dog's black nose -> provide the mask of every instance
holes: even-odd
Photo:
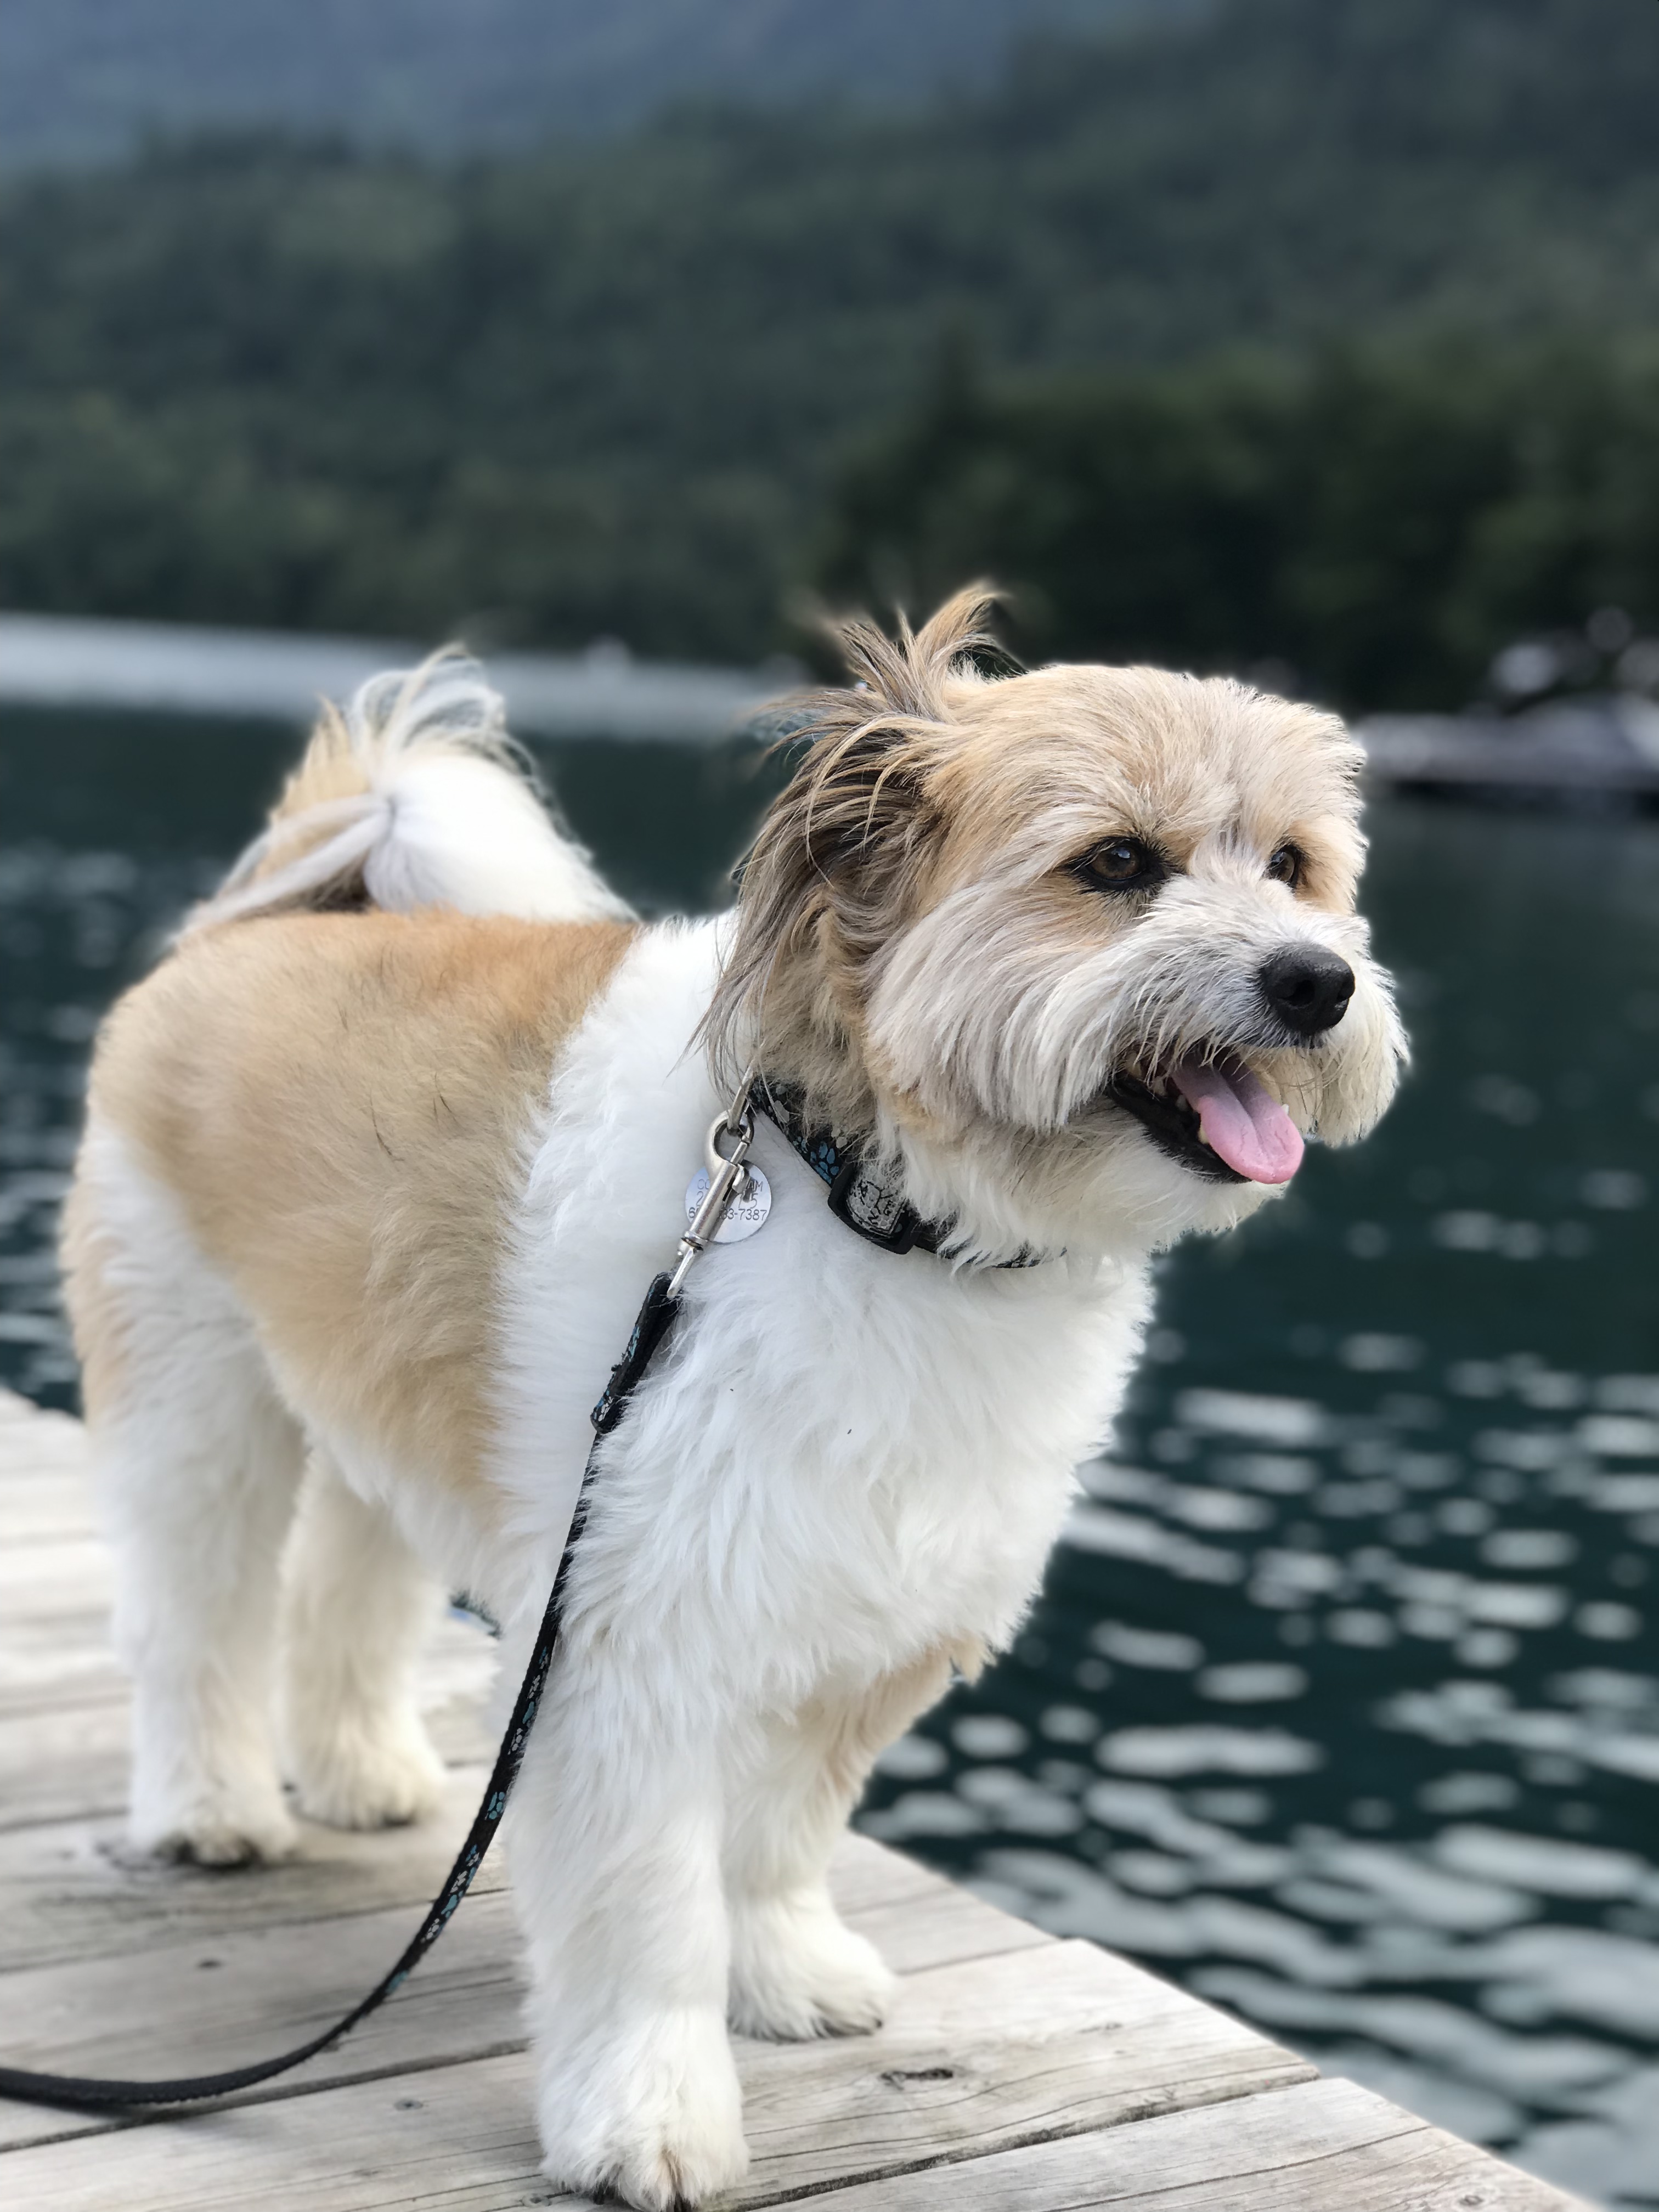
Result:
[[[1273,1014],[1285,1027],[1300,1036],[1315,1036],[1331,1029],[1344,1018],[1355,987],[1355,978],[1350,965],[1337,954],[1322,948],[1304,945],[1281,950],[1266,962],[1258,974],[1261,988]]]

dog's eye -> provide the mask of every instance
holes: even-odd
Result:
[[[1074,875],[1086,890],[1139,890],[1150,888],[1162,880],[1167,871],[1161,856],[1142,841],[1129,836],[1107,839],[1072,864]]]
[[[1283,884],[1294,890],[1300,883],[1305,863],[1304,856],[1297,847],[1288,843],[1277,849],[1267,860],[1266,872],[1269,879]]]

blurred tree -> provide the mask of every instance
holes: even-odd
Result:
[[[1112,43],[1034,47],[1000,83],[903,112],[821,103],[787,112],[681,111],[621,139],[441,167],[321,142],[203,140],[111,169],[14,179],[0,189],[0,599],[19,606],[574,645],[611,633],[642,652],[747,658],[784,641],[780,605],[809,572],[815,526],[848,445],[913,403],[944,329],[970,330],[996,379],[1180,365],[1248,343],[1265,356],[1254,376],[1142,392],[1127,457],[1091,448],[1091,499],[1056,466],[1047,480],[1078,562],[1110,565],[1089,519],[1109,491],[1144,542],[1139,570],[1090,586],[1181,651],[1255,652],[1263,532],[1291,526],[1257,479],[1291,466],[1261,424],[1280,419],[1297,373],[1275,367],[1358,333],[1399,337],[1457,324],[1502,346],[1566,327],[1607,336],[1659,328],[1659,173],[1650,159],[1659,5],[1631,0],[1219,0]],[[1598,431],[1592,394],[1582,428],[1553,403],[1529,490],[1480,569],[1493,604],[1447,605],[1443,666],[1461,670],[1503,607],[1543,593],[1568,507],[1605,548],[1641,527]],[[1346,565],[1302,579],[1300,605],[1347,626],[1356,684],[1397,650],[1370,578],[1383,551],[1352,527]],[[1366,422],[1407,473],[1453,466],[1414,447],[1417,401],[1401,386],[1394,429],[1367,400]],[[1475,427],[1486,380],[1433,438],[1468,433],[1457,468],[1495,467]],[[1307,423],[1328,470],[1304,496],[1340,508],[1349,461]],[[1451,557],[1390,536],[1389,574]],[[979,466],[1024,467],[1024,452],[990,441]],[[1377,526],[1407,537],[1420,524],[1397,508]]]
[[[926,404],[848,465],[833,501],[817,574],[830,598],[924,607],[971,574],[993,574],[1012,590],[1009,635],[1026,658],[1141,658],[1211,670],[1284,663],[1279,677],[1351,708],[1455,706],[1477,689],[1495,652],[1521,632],[1580,624],[1601,606],[1621,605],[1639,627],[1659,628],[1659,352],[1554,348],[1521,353],[1444,343],[1425,349],[1331,352],[1308,367],[1234,358],[1180,372],[981,383],[958,346],[948,349]]]

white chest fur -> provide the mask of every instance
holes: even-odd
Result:
[[[876,1675],[942,1641],[1004,1641],[1031,1594],[1066,1507],[1074,1465],[1102,1436],[1135,1353],[1147,1301],[1144,1270],[1061,1259],[1028,1271],[963,1271],[921,1251],[897,1258],[866,1245],[827,1211],[823,1187],[765,1123],[756,1145],[775,1193],[770,1220],[757,1237],[710,1252],[693,1273],[676,1335],[607,1447],[582,1559],[583,1589],[617,1638],[685,1644],[684,1662],[742,1668],[751,1693],[799,1695],[826,1675]],[[649,1279],[672,1255],[687,1176],[718,1102],[688,1041],[714,975],[714,928],[668,927],[644,936],[559,1066],[503,1287],[497,1479],[508,1493],[516,1542],[504,1552],[495,1599],[511,1607],[537,1600],[563,1535],[589,1438],[586,1416]]]

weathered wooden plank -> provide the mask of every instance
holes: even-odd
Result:
[[[58,1707],[67,1702],[106,1703],[126,1695],[126,1679],[112,1650],[107,1610],[99,1604],[47,1612],[19,1607],[0,1609],[0,1714]],[[439,1622],[419,1664],[418,1691],[423,1703],[434,1704],[468,1695],[483,1699],[495,1675],[495,1647],[479,1626],[448,1615]]]
[[[118,1813],[126,1799],[127,1710],[124,1700],[75,1705],[60,1711],[41,1706],[0,1718],[0,1829],[35,1822]]]
[[[393,1909],[251,1924],[251,1913],[210,1926],[175,1926],[142,1953],[99,1954],[0,1972],[0,2051],[9,2063],[82,2074],[184,2073],[239,2063],[301,2040],[343,2013],[392,1960],[448,1864],[426,1864],[424,1887]],[[519,1941],[501,1886],[505,1869],[493,1859],[438,1951],[386,2010],[290,2085],[302,2087],[516,2049]],[[972,1898],[878,1845],[848,1837],[835,1871],[838,1900],[852,1924],[884,1941],[888,1961],[902,1974],[1053,1944],[1054,1939]],[[100,2130],[97,2118],[0,2103],[0,2148]],[[329,1873],[326,1862],[240,1876],[183,1873],[171,1885],[202,1904],[228,1890],[255,1899],[268,1883],[294,1892],[296,1875]],[[170,1885],[152,1871],[137,1883],[152,1900]],[[464,1830],[470,1806],[447,1823],[452,1844]]]
[[[413,1911],[434,1894],[476,1808],[488,1770],[473,1763],[451,1770],[443,1808],[418,1826],[358,1834],[301,1823],[298,1858],[280,1867],[213,1871],[157,1864],[127,1854],[119,1816],[33,1825],[0,1833],[0,1972],[92,1957],[121,1957],[176,1941],[198,1945],[239,1929],[282,1928],[397,1906]],[[499,1887],[502,1862],[493,1854],[477,1877],[480,1887]]]
[[[58,1822],[118,1814],[125,1804],[127,1780],[127,1709],[125,1701],[46,1706],[0,1719],[0,1831],[38,1822]],[[478,1760],[495,1749],[478,1717],[474,1699],[464,1697],[426,1708],[426,1718],[434,1745],[449,1763]]]
[[[1047,1946],[911,1976],[902,1984],[892,2022],[875,2037],[738,2047],[753,2162],[749,2182],[728,2201],[757,2205],[872,2172],[899,2172],[942,2156],[969,2158],[1051,2133],[1131,2121],[1149,2110],[1240,2097],[1256,2087],[1305,2078],[1311,2069],[1249,2032],[1085,1943]],[[501,2203],[501,2195],[476,2198],[470,2191],[482,2169],[493,2186],[533,2190],[537,2173],[528,2058],[523,2053],[399,2075],[392,2111],[444,2109],[443,2124],[422,2129],[427,2171],[413,2197],[396,2158],[383,2160],[385,2079],[264,2104],[246,2111],[163,2123],[11,2150],[0,2167],[0,2185],[9,2203],[28,2203],[33,2174],[58,2204],[97,2203],[94,2176],[119,2177],[120,2203],[128,2209],[256,2200],[304,2169],[305,2146],[372,2142],[376,2169],[371,2192],[322,2201],[393,2206],[441,2197],[446,2204]],[[400,2014],[374,2046],[383,2065],[426,2043],[477,2027],[477,1988],[455,1968],[416,2025],[414,2008],[398,1999]],[[180,2169],[204,2155],[213,2197]],[[471,2086],[455,2110],[449,2092],[464,2074]],[[289,2169],[290,2139],[302,2163]]]
[[[1054,2134],[1098,2129],[1313,2077],[1309,2063],[1125,1962],[1085,1942],[1062,1942],[1042,1952],[1005,1954],[907,1980],[889,2024],[875,2037],[821,2044],[805,2051],[751,2045],[742,2053],[746,2129],[753,2157],[750,2180],[732,2202],[756,2205],[867,2172],[900,2171],[942,2158],[971,2159]]]
[[[107,1609],[114,1595],[112,1557],[106,1543],[94,1532],[83,1534],[45,1536],[24,1545],[0,1542],[0,1623]]]
[[[101,1652],[103,1627],[95,1628],[64,1626],[63,1643],[53,1656],[47,1630],[43,1651],[37,1651],[22,1633],[0,1631],[0,1651],[9,1644],[13,1679],[0,1692],[0,1829],[37,1821],[60,1821],[118,1812],[126,1801],[127,1703],[125,1684]],[[495,1672],[495,1647],[477,1626],[449,1618],[441,1624],[420,1666],[417,1689],[437,1747],[451,1762],[483,1757],[492,1749],[478,1711]],[[37,1678],[27,1686],[20,1679],[33,1664]]]
[[[108,1623],[102,1611],[45,1620],[0,1622],[0,1717],[23,1716],[34,1711],[57,1711],[70,1704],[105,1704],[125,1698],[128,1685],[108,1647]]]
[[[826,2212],[1081,2212],[1097,2206],[1119,2212],[1589,2212],[1575,2198],[1498,2162],[1346,2081],[1316,2081],[1170,2115],[984,2153],[952,2146],[945,2160],[906,2169],[866,2163],[866,2179],[822,2194]],[[362,2084],[329,2094],[10,2155],[3,2171],[6,2200],[20,2212],[102,2212],[117,2202],[128,2212],[243,2212],[243,2208],[328,2207],[328,2212],[381,2212],[381,2208],[442,2206],[445,2212],[496,2212],[508,2205],[561,2203],[538,2178],[530,2119],[528,2061],[518,2056]],[[799,2187],[785,2160],[761,2154],[749,2185],[728,2202],[760,2207]],[[779,2051],[749,2045],[742,2053],[751,2136],[757,2100],[757,2065],[812,2061],[828,2046]],[[797,2137],[809,2148],[820,2126],[812,2081],[796,2081]]]
[[[64,1542],[97,1535],[99,1529],[89,1481],[82,1469],[68,1462],[58,1468],[31,1459],[28,1464],[5,1464],[4,1432],[0,1431],[0,1543],[9,1550],[39,1542]]]
[[[452,1769],[444,1808],[430,1820],[414,1826],[359,1834],[301,1823],[297,1859],[276,1868],[226,1871],[164,1866],[126,1854],[118,1819],[37,1825],[0,1836],[0,1972],[82,1958],[124,1955],[175,1942],[193,1944],[241,1929],[285,1927],[400,1905],[416,1906],[434,1894],[477,1805],[486,1769],[476,1764]],[[888,1847],[848,1834],[838,1846],[831,1881],[840,1909],[908,1968],[1050,1942],[1048,1934],[975,1898]],[[477,1889],[499,1886],[503,1862],[493,1854],[478,1877]]]
[[[417,1905],[293,1928],[238,1931],[203,1942],[171,1945],[134,1959],[92,1960],[0,1975],[0,2050],[7,2062],[50,2070],[131,2077],[191,2075],[254,2061],[307,2039],[337,2019],[390,1967],[418,1919]],[[470,1899],[420,1972],[342,2045],[320,2056],[285,2087],[313,2093],[329,2081],[361,2080],[514,2050],[522,2046],[514,1932],[507,1896],[500,1889]],[[0,2150],[103,2132],[115,2123],[91,2115],[0,2100]]]
[[[1579,2200],[1500,2162],[1346,2081],[1322,2080],[1097,2133],[1058,2138],[1020,2149],[858,2183],[814,2199],[827,2212],[1037,2212],[1110,2208],[1110,2212],[1593,2212]]]
[[[96,1533],[96,1521],[91,1483],[89,1444],[82,1425],[67,1415],[41,1411],[9,1392],[0,1390],[0,1546],[9,1553],[26,1544],[83,1538]]]
[[[0,1385],[0,1474],[13,1463],[37,1464],[46,1460],[69,1459],[84,1466],[89,1451],[88,1435],[82,1422],[70,1414],[43,1407]]]
[[[844,1917],[868,1938],[896,1971],[906,1973],[949,1963],[1049,1946],[1057,1940],[1052,1936],[898,1858],[898,1855],[866,1839],[845,1838],[832,1872],[831,1887]],[[870,1884],[848,1879],[855,1854],[877,1852],[923,1876],[921,1885],[906,1884],[897,1893],[881,1893]]]
[[[119,1960],[179,1944],[193,1949],[240,1930],[303,1929],[334,1918],[423,1904],[434,1893],[474,1812],[486,1770],[473,1765],[452,1770],[446,1804],[432,1820],[412,1826],[361,1835],[301,1823],[299,1855],[281,1867],[222,1871],[161,1865],[126,1853],[119,1821],[75,1822],[21,1830],[0,1838],[0,1992],[5,1974],[88,1959]],[[902,1972],[1054,1942],[1053,1936],[974,1897],[885,1846],[848,1834],[839,1844],[830,1880],[838,1907]],[[475,1896],[505,1883],[505,1858],[492,1853],[474,1885]]]
[[[538,2174],[527,2059],[514,2057],[390,2079],[330,2094],[198,2114],[184,2121],[9,2153],[0,2161],[0,2191],[13,2212],[373,2212],[392,2206],[424,2212],[498,2212],[525,2204],[570,2206],[585,2201],[556,2195]]]

